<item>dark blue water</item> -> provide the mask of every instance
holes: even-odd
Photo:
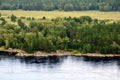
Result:
[[[36,58],[21,58],[9,57],[9,58],[4,56],[0,56],[0,80],[120,80],[120,60],[119,58],[115,59],[107,58],[97,58],[79,57],[71,57],[73,56],[65,57],[54,57]]]

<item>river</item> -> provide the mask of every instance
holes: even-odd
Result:
[[[8,56],[0,56],[0,80],[120,80],[120,58],[113,58],[115,59],[109,58],[99,58],[81,57],[68,56],[64,57],[53,57],[35,58],[23,58],[9,57],[8,59]]]

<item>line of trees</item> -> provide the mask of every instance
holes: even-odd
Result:
[[[120,11],[120,0],[0,0],[0,9],[5,10],[14,10],[18,9],[29,10],[43,10],[47,11],[58,10],[71,11],[75,10],[73,11],[89,10],[94,10],[109,11]]]
[[[23,19],[17,18],[17,20],[15,16],[16,22],[18,24],[9,24],[5,19],[1,17],[0,20],[0,47],[3,46],[7,49],[8,48],[16,48],[24,50],[28,52],[41,51],[45,51],[49,52],[59,50],[77,50],[81,52],[82,53],[113,53],[120,54],[120,21],[116,21],[112,22],[108,20],[104,20],[92,19],[91,17],[87,16],[83,16],[79,18],[74,17],[76,18],[67,17],[69,18],[57,18],[49,20],[45,18],[44,18],[38,22],[34,22],[36,21],[32,20],[29,25],[27,25],[23,22]],[[10,20],[14,22],[12,23],[15,23],[13,19]],[[6,23],[2,24],[5,20]],[[13,14],[11,17],[11,19],[13,15],[14,16]]]

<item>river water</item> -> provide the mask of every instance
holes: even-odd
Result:
[[[35,58],[21,58],[9,57],[9,58],[6,56],[0,56],[0,80],[120,80],[120,58],[113,58],[115,59],[109,58],[97,58],[79,57],[75,57],[71,56],[65,57],[53,57]]]

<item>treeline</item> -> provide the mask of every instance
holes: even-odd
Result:
[[[0,9],[3,10],[15,10],[19,9],[28,10],[41,10],[48,11],[59,10],[70,11],[74,11],[89,10],[93,10],[108,11],[120,11],[120,0],[0,0]]]
[[[120,21],[112,22],[114,21],[104,20],[92,19],[91,17],[87,16],[83,16],[79,18],[70,18],[72,17],[64,18],[57,18],[49,20],[44,17],[39,21],[35,22],[35,19],[25,18],[23,18],[30,22],[29,26],[28,24],[27,26],[26,23],[24,23],[22,18],[18,18],[13,15],[10,18],[13,23],[18,23],[16,24],[9,24],[5,19],[1,17],[0,20],[0,47],[11,48],[16,48],[24,50],[28,52],[41,51],[45,51],[50,52],[58,50],[77,50],[81,52],[82,53],[111,53],[120,54]]]

